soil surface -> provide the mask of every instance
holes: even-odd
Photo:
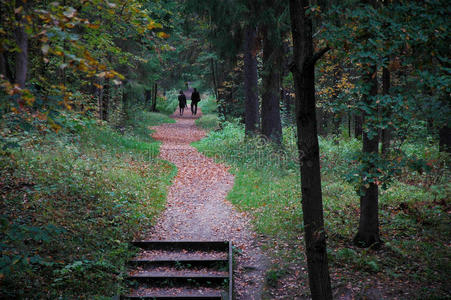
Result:
[[[190,143],[199,140],[205,136],[206,132],[195,126],[194,122],[201,114],[192,117],[189,111],[182,116],[172,115],[176,123],[151,127],[155,131],[152,136],[157,140],[162,141],[160,149],[160,157],[175,164],[178,172],[169,190],[166,209],[162,214],[154,227],[146,238],[150,239],[169,240],[231,240],[237,249],[234,255],[234,286],[236,299],[261,299],[266,269],[268,261],[261,250],[255,233],[251,230],[252,226],[248,217],[243,213],[237,211],[230,202],[226,201],[226,195],[232,187],[234,182],[234,176],[228,172],[228,168],[199,153]]]

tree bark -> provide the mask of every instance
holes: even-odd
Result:
[[[110,80],[106,78],[103,90],[102,101],[101,111],[102,111],[101,115],[101,119],[105,121],[107,121],[108,117],[108,113],[110,100]]]
[[[451,128],[447,125],[446,125],[439,129],[439,151],[442,152],[446,152],[451,153]]]
[[[382,129],[381,139],[382,145],[381,152],[384,156],[388,153],[390,145],[391,137],[391,133],[389,128],[384,128],[386,129]],[[390,71],[386,68],[384,66],[382,76],[383,94],[385,95],[389,95],[390,87]],[[384,108],[382,114],[383,112],[383,116],[385,116],[389,114],[388,108]]]
[[[157,91],[158,87],[156,82],[154,85],[154,88],[153,93],[154,91],[153,100],[152,107],[151,111],[154,112],[158,111],[157,110],[156,108],[157,100]]]
[[[362,116],[358,114],[354,114],[354,134],[355,138],[360,139],[362,139],[363,129],[362,122],[363,124]]]
[[[103,106],[103,100],[104,90],[103,88],[99,88],[98,91],[98,115],[99,119],[103,120],[103,111],[104,113]],[[100,85],[102,82],[99,80],[98,84]]]
[[[367,183],[366,175],[362,175],[362,181],[360,201],[360,218],[358,231],[354,239],[354,244],[360,247],[368,247],[373,245],[377,246],[381,243],[379,229],[378,206],[378,185],[374,182]],[[377,128],[371,128],[369,123],[363,134],[363,156],[369,156],[378,155],[378,146],[379,142],[378,135],[374,133],[371,138],[368,134],[369,131],[377,131]],[[377,85],[376,67],[373,67],[369,73],[365,75],[364,80],[370,87],[369,95],[364,95],[364,101],[368,104],[373,101],[371,97],[377,95],[378,86]],[[374,162],[366,162],[364,173],[372,173],[375,168]],[[363,121],[368,114],[365,112]]]
[[[347,114],[348,131],[348,137],[351,138],[351,114],[349,111]]]
[[[257,133],[259,114],[259,105],[257,89],[257,61],[256,57],[257,53],[257,37],[256,28],[251,25],[247,25],[245,29],[244,52],[244,85],[246,101],[245,110],[245,129],[246,135],[251,135]]]
[[[150,88],[151,89],[146,89],[145,92],[145,96],[144,94],[145,100],[145,106],[147,109],[147,107],[151,108],[152,102],[151,103],[152,99],[152,89]]]
[[[15,63],[15,81],[19,86],[21,88],[25,88],[26,81],[28,68],[28,37],[25,31],[24,24],[24,18],[20,17],[18,26],[15,30],[15,39],[17,46],[19,50],[16,54]],[[18,5],[23,5],[22,1],[18,1]]]
[[[279,87],[281,70],[282,54],[281,48],[276,45],[269,35],[266,28],[264,31],[263,44],[263,72],[262,76],[263,83],[262,106],[262,134],[277,144],[281,144],[282,130],[280,111],[280,98]]]
[[[325,120],[326,118],[324,117],[326,113],[323,108],[319,108],[317,111],[316,116],[317,114],[317,131],[320,136],[327,136]]]
[[[212,59],[210,59],[210,63],[212,79],[213,83],[215,98],[218,99],[218,86],[216,76],[214,60]]]
[[[291,68],[294,75],[296,94],[296,117],[298,136],[298,144],[301,166],[302,209],[303,209],[306,250],[310,287],[312,299],[332,299],[332,296],[326,248],[326,235],[324,227],[320,169],[319,150],[317,132],[314,71],[315,58],[321,57],[313,53],[312,28],[312,22],[305,11],[309,6],[309,0],[290,0],[290,13],[294,50],[294,63]]]

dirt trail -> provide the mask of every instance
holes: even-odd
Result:
[[[237,299],[261,299],[262,290],[267,262],[258,245],[255,233],[251,231],[252,226],[245,214],[239,212],[225,199],[234,182],[234,176],[229,173],[227,167],[217,163],[198,152],[190,143],[205,137],[205,131],[196,127],[190,112],[185,112],[185,117],[173,116],[177,123],[155,126],[153,135],[155,139],[162,141],[160,157],[173,163],[177,166],[178,172],[169,190],[166,209],[149,235],[148,239],[177,240],[232,240],[235,247],[239,248],[241,253],[235,256],[234,285]]]

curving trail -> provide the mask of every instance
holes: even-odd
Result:
[[[152,136],[156,139],[162,141],[160,152],[160,157],[173,163],[177,166],[178,172],[169,190],[166,209],[162,214],[147,238],[151,239],[172,240],[232,240],[235,247],[242,250],[241,254],[235,256],[234,284],[236,299],[261,299],[267,260],[260,249],[256,240],[256,234],[251,231],[252,226],[246,215],[237,211],[230,202],[225,199],[234,182],[234,176],[228,172],[228,168],[199,153],[190,143],[199,140],[205,136],[205,132],[195,126],[194,122],[196,118],[192,117],[190,112],[185,112],[184,116],[173,115],[176,123],[152,127],[155,131]]]

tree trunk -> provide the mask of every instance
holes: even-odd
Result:
[[[19,49],[20,50],[16,53],[15,64],[15,81],[19,86],[21,88],[25,88],[27,74],[28,68],[28,37],[25,30],[22,17],[18,26],[15,30],[15,40]],[[19,5],[22,1],[17,1]]]
[[[319,135],[324,137],[327,136],[325,120],[326,119],[325,116],[327,114],[322,107],[317,110],[316,116],[317,114],[317,130]]]
[[[101,119],[107,121],[108,117],[108,113],[110,100],[110,80],[108,79],[106,79],[103,90],[103,95],[101,99],[102,99],[102,105],[101,109],[102,111],[101,115]]]
[[[381,139],[382,143],[382,150],[381,148],[382,155],[386,155],[388,153],[390,145],[391,138],[390,137],[390,129],[388,128],[384,128],[386,129],[382,129]],[[387,68],[383,68],[382,80],[383,88],[383,94],[385,95],[389,95],[390,87],[390,73],[388,69]],[[389,114],[388,109],[389,108],[384,107],[383,110],[383,116],[385,116]]]
[[[351,113],[349,112],[347,113],[348,129],[348,137],[351,138]]]
[[[218,86],[216,76],[214,60],[212,59],[210,59],[210,63],[212,78],[214,90],[215,98],[218,99]]]
[[[158,111],[157,110],[156,108],[157,100],[157,91],[158,87],[156,82],[154,85],[154,91],[152,107],[151,111],[154,112]]]
[[[262,75],[263,79],[262,110],[262,134],[277,144],[281,144],[282,130],[280,111],[280,95],[279,90],[282,56],[282,52],[281,50],[268,35],[267,30],[264,30],[263,45],[263,66],[264,70]]]
[[[379,229],[378,206],[378,185],[374,182],[367,182],[366,175],[363,175],[362,181],[360,201],[360,215],[359,228],[354,240],[354,244],[360,247],[368,247],[374,245],[378,245],[381,243]],[[379,142],[378,135],[374,133],[371,139],[368,133],[370,131],[377,132],[377,128],[370,128],[369,124],[363,134],[363,147],[362,151],[364,156],[371,156],[378,155],[378,146]],[[364,95],[364,101],[369,105],[372,100],[373,102],[372,96],[377,95],[378,86],[377,85],[376,67],[372,67],[373,71],[366,74],[364,80],[370,87],[369,95]],[[365,168],[364,173],[373,173],[376,166],[371,162],[365,162]],[[364,120],[367,115],[368,114],[364,114]]]
[[[319,149],[317,132],[314,70],[315,58],[319,56],[313,54],[312,25],[310,18],[306,16],[306,10],[309,6],[309,0],[290,0],[290,13],[294,50],[294,65],[292,65],[296,92],[296,117],[298,136],[298,145],[301,164],[302,209],[303,209],[306,250],[310,287],[312,299],[332,299],[332,296],[326,248],[326,234],[324,228],[320,170]]]
[[[152,102],[151,104],[152,98],[152,89],[150,88],[151,89],[146,89],[145,92],[145,96],[144,94],[145,100],[145,106],[147,109],[147,107],[151,108]]]
[[[363,124],[362,116],[358,114],[354,114],[354,134],[355,138],[360,139],[362,139],[363,129],[362,122]]]
[[[128,87],[126,82],[124,82],[124,84],[122,86],[122,104],[123,112],[127,114],[128,107],[129,105],[129,101],[128,96],[129,98],[128,91]]]
[[[443,126],[445,127],[440,128],[439,133],[439,151],[442,152],[446,152],[451,153],[451,128],[447,125]]]
[[[244,51],[244,85],[246,101],[245,110],[245,131],[247,135],[255,134],[257,131],[259,115],[259,106],[257,90],[257,61],[256,57],[257,53],[257,37],[256,28],[248,24],[245,30]]]

